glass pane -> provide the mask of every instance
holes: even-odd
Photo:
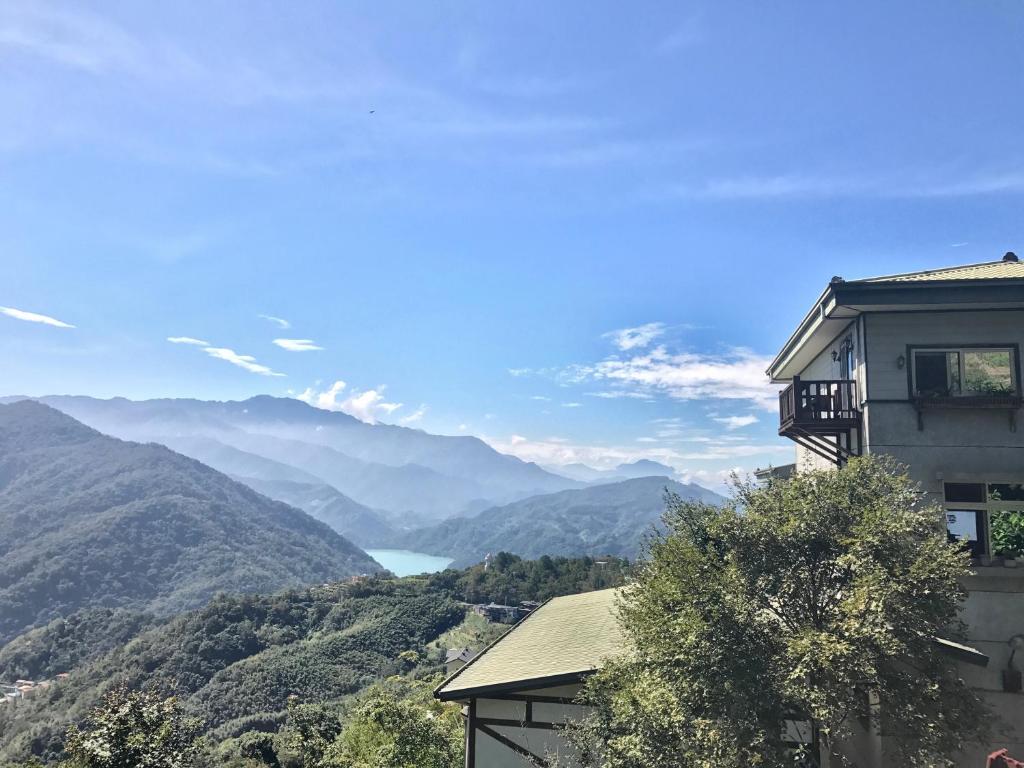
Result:
[[[964,354],[964,393],[987,395],[1005,395],[1014,393],[1012,367],[1012,356],[1010,350],[988,350],[974,351],[966,350]]]
[[[933,351],[923,351],[919,350],[914,353],[914,378],[916,394],[926,396],[949,396],[959,393],[959,356],[957,352]]]
[[[958,502],[983,503],[986,501],[985,490],[985,485],[980,483],[944,483],[945,499],[948,502]]]
[[[970,510],[948,510],[946,514],[947,522],[947,533],[950,542],[959,542],[967,546],[973,556],[978,557],[982,552],[983,548],[980,534],[979,519],[981,512]]]
[[[1024,484],[1014,483],[990,483],[988,486],[989,499],[993,501],[1024,501]]]
[[[990,520],[993,552],[997,555],[1019,558],[1024,552],[1024,512],[1018,511],[1002,511],[991,513]]]

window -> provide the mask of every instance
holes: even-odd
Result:
[[[1015,350],[1010,348],[993,348],[931,349],[912,349],[912,388],[915,397],[987,397],[1010,396],[1018,393]]]
[[[965,545],[971,552],[972,557],[978,557],[984,553],[983,540],[981,533],[981,522],[984,512],[975,510],[949,509],[946,514],[947,522],[947,534],[950,541],[956,541]]]
[[[948,540],[962,542],[970,551],[973,558],[990,553],[997,556],[1019,558],[1024,556],[1024,483],[944,483]]]
[[[852,338],[848,337],[843,342],[839,350],[840,360],[840,379],[851,379],[855,370],[854,349]]]

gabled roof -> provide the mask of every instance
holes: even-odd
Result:
[[[557,685],[579,680],[598,669],[603,660],[621,653],[626,645],[615,612],[615,598],[619,590],[607,589],[583,594],[553,598],[531,613],[437,688],[434,695],[443,700],[462,699],[486,693]]]
[[[449,649],[446,654],[445,664],[460,660],[464,662],[470,661],[473,657],[473,652],[468,648],[458,648],[454,649]]]

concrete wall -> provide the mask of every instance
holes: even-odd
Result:
[[[943,502],[943,482],[1024,482],[1024,414],[1019,414],[1019,430],[1013,431],[1007,410],[963,409],[926,409],[920,422],[908,386],[907,346],[927,345],[1024,344],[1024,310],[980,312],[884,313],[866,315],[853,327],[858,386],[864,418],[866,452],[889,454],[908,466],[911,475],[937,504]],[[982,696],[996,715],[993,741],[968,750],[957,763],[965,768],[984,766],[987,754],[1005,746],[1014,757],[1024,757],[1024,695],[1002,692],[1002,676],[1009,654],[1008,640],[1015,634],[1024,634],[1024,567],[1011,569],[1000,566],[978,567],[967,583],[969,594],[961,615],[968,627],[969,644],[991,657],[987,668],[964,664],[959,667],[964,680]],[[894,749],[872,732],[859,732],[845,752],[862,768],[886,768],[898,765]],[[830,358],[849,331],[845,331],[800,374],[803,379],[839,378],[839,365]],[[797,467],[803,471],[825,463],[797,446]],[[1024,669],[1024,657],[1017,666]],[[903,355],[904,367],[897,365]]]
[[[560,734],[555,730],[501,726],[493,729],[542,758],[549,754],[574,754]],[[496,740],[478,731],[476,737],[476,768],[534,768],[532,763]],[[483,718],[511,719],[521,721],[525,719],[526,705],[522,702],[478,698],[477,703],[477,716]],[[586,708],[576,705],[548,704],[533,703],[533,720],[560,723],[586,715]],[[520,694],[574,698],[582,686],[572,685],[516,692]]]
[[[867,403],[864,408],[867,452],[889,454],[908,466],[911,477],[919,482],[931,501],[943,503],[943,482],[1024,482],[1024,418],[1018,431],[1013,431],[1007,410],[929,408],[922,412],[920,424],[908,383],[907,345],[1024,344],[1024,310],[990,312],[887,313],[869,315],[865,321],[867,345]],[[1024,569],[979,566],[967,584],[969,594],[961,615],[968,627],[968,644],[991,656],[988,668],[960,664],[962,678],[980,693],[998,717],[993,742],[973,748],[959,758],[960,766],[983,766],[988,753],[1005,746],[1013,756],[1024,756],[1024,695],[1003,693],[1001,675],[1009,655],[1008,639],[1024,631]],[[904,368],[898,365],[899,356],[904,356]]]
[[[1013,343],[1024,345],[1024,310],[1006,310],[1002,311],[874,313],[867,316],[868,396],[869,400],[888,399],[906,400],[909,396],[907,377],[908,359],[903,369],[898,367],[898,357],[906,355],[908,345],[1008,344]]]

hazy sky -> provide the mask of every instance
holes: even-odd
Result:
[[[790,461],[790,444],[777,438],[774,390],[762,377],[766,364],[832,275],[854,277],[999,258],[1006,249],[1024,249],[1024,5],[1018,2],[706,3],[505,2],[501,3],[19,2],[0,0],[0,393],[234,399],[260,393],[301,394],[315,403],[435,432],[480,434],[498,447],[541,462],[605,464],[647,456],[710,484],[729,469]]]

